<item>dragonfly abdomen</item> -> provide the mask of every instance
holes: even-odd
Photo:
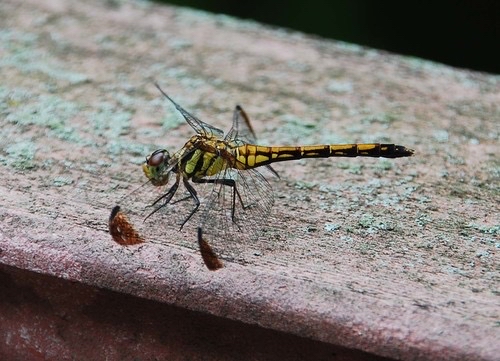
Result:
[[[277,146],[271,147],[248,144],[241,146],[236,149],[236,158],[239,162],[242,169],[254,168],[276,162],[306,158],[350,157],[359,157],[357,156],[372,157],[397,158],[411,156],[414,151],[401,145],[373,143],[374,144],[351,144],[329,145],[293,146]]]

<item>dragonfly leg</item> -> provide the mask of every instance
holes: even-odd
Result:
[[[214,179],[194,178],[193,176],[193,182],[200,183],[206,183],[219,184],[231,187],[233,191],[232,194],[232,201],[231,218],[234,224],[235,224],[239,227],[236,221],[235,215],[236,205],[236,196],[237,196],[243,209],[247,208],[244,204],[240,194],[237,188],[236,182],[232,179],[228,179],[224,178],[220,179]]]
[[[145,221],[159,210],[167,205],[175,194],[178,188],[179,183],[180,179],[178,176],[176,181],[168,191],[153,202],[150,206],[150,207],[154,207],[155,206],[161,201],[163,202],[153,210],[144,220]]]
[[[200,202],[196,191],[186,178],[183,178],[183,182],[185,186],[189,193],[189,196],[186,197],[177,201],[173,203],[175,203],[186,200],[190,198],[194,199],[195,205],[195,206],[188,216],[182,223],[180,227],[181,231],[183,227],[196,212],[200,206]]]

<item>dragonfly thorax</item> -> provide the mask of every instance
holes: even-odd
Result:
[[[227,168],[231,168],[234,162],[234,158],[231,147],[225,140],[220,139],[215,136],[197,135],[190,139],[178,155],[179,163],[179,169],[182,169],[185,177],[197,179],[213,176],[223,171]]]

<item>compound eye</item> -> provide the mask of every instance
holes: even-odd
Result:
[[[166,158],[168,158],[168,154],[167,154],[166,150],[156,150],[148,157],[146,161],[148,166],[157,167],[164,163]]]

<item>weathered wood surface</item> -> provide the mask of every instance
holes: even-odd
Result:
[[[1,137],[0,142],[0,263],[127,293],[383,356],[408,360],[494,360],[500,353],[499,257],[498,143],[500,91],[499,78],[279,30],[220,16],[141,2],[5,1],[0,2]],[[388,161],[370,159],[314,160],[277,164],[281,180],[271,180],[277,198],[267,232],[255,244],[229,244],[224,270],[208,273],[197,253],[194,232],[187,237],[165,226],[163,244],[153,243],[126,249],[111,242],[107,229],[107,217],[112,206],[143,181],[139,165],[149,152],[161,146],[176,151],[192,133],[152,85],[157,80],[178,102],[209,123],[227,130],[235,103],[243,104],[264,144],[363,142],[392,142],[416,148],[415,158]],[[144,205],[159,193],[145,189]]]

